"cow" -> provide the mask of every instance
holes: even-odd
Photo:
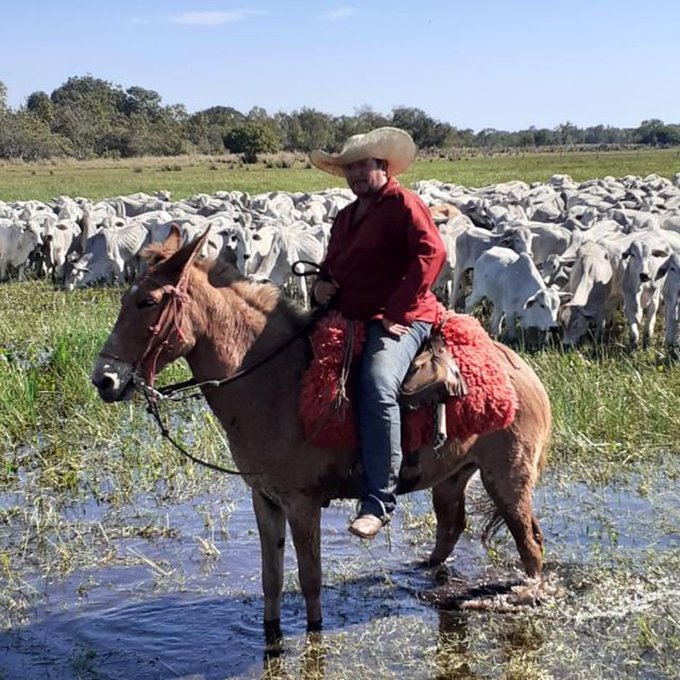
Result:
[[[678,350],[676,339],[679,318],[678,313],[678,306],[680,302],[680,254],[674,251],[659,268],[655,276],[657,281],[665,277],[662,290],[662,296],[665,312],[665,341],[668,346],[672,348],[677,355]]]
[[[64,267],[68,255],[74,248],[81,230],[76,223],[71,221],[60,221],[56,225],[44,227],[42,241],[43,265],[45,274],[51,277],[54,283],[64,278]]]
[[[631,348],[637,347],[640,337],[640,325],[644,319],[643,344],[647,343],[653,336],[656,318],[661,298],[661,285],[656,275],[663,262],[662,258],[667,258],[671,251],[670,246],[653,233],[636,237],[621,255],[624,267],[622,282],[624,305],[624,312],[629,326],[629,340]]]
[[[471,227],[457,236],[455,243],[455,269],[449,306],[455,309],[459,307],[464,296],[464,292],[462,288],[463,277],[468,270],[473,269],[478,258],[486,250],[494,246],[508,246],[517,252],[531,252],[531,243],[534,236],[528,228],[524,227],[510,229],[501,234],[494,234],[489,231],[475,227]]]
[[[269,248],[261,259],[249,270],[254,278],[261,280],[268,280],[281,287],[287,283],[292,274],[291,265],[298,260],[305,260],[313,262],[319,262],[323,259],[323,255],[326,236],[325,230],[320,226],[310,228],[304,223],[298,222],[290,226],[271,230],[265,228],[258,230],[264,234],[269,242]],[[309,305],[309,294],[304,277],[297,277],[296,286],[304,307]],[[253,250],[258,253],[255,246]]]
[[[42,242],[39,232],[28,224],[11,223],[7,225],[0,225],[0,281],[6,280],[9,267],[16,268],[19,282],[25,278],[24,272],[31,254]]]
[[[602,334],[606,320],[612,316],[614,309],[610,301],[613,297],[611,293],[614,279],[614,269],[609,251],[603,245],[593,242],[586,242],[580,246],[569,275],[569,281],[566,288],[570,297],[569,301],[561,307],[558,317],[563,330],[563,344],[568,347],[576,345],[590,329],[594,329],[597,335]]]
[[[482,253],[475,263],[472,293],[465,299],[465,312],[469,314],[484,297],[494,306],[490,326],[491,333],[496,336],[500,336],[501,322],[505,319],[506,336],[510,340],[516,339],[516,320],[523,329],[536,328],[546,333],[557,324],[557,314],[559,306],[559,293],[553,289],[547,288],[529,254],[525,252],[519,254],[508,248],[494,246]]]
[[[147,238],[149,231],[141,224],[133,223],[124,227],[100,230],[89,239],[84,253],[72,266],[66,277],[66,290],[72,290],[77,287],[82,287],[102,281],[106,283],[114,283],[129,279],[134,276],[138,268],[139,253]]]

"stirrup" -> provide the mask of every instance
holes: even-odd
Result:
[[[383,527],[390,523],[391,517],[390,513],[388,513],[383,502],[378,497],[373,494],[370,494],[365,497],[366,499],[370,498],[376,501],[380,507],[381,515],[376,515],[381,521]],[[361,506],[364,499],[363,498],[358,500],[355,508],[355,515],[352,522],[364,514],[374,514],[372,513],[361,513]]]

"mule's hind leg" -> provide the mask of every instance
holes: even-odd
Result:
[[[496,516],[489,521],[487,527],[493,527],[496,518],[501,519],[505,522],[514,539],[525,570],[529,577],[536,577],[540,575],[543,563],[542,549],[543,545],[543,535],[539,525],[532,511],[532,495],[534,476],[530,470],[514,468],[508,465],[506,469],[481,469],[481,476],[484,487],[496,506]],[[510,455],[508,462],[514,459]]]
[[[445,561],[453,550],[465,526],[466,515],[465,510],[465,489],[467,482],[476,469],[474,466],[470,466],[434,486],[432,490],[433,500],[433,505],[437,521],[436,541],[435,546],[429,558],[429,565],[436,565]]]
[[[284,571],[283,566],[286,528],[285,524],[286,518],[283,509],[269,498],[253,488],[252,499],[260,538],[262,562],[262,582],[264,597],[264,624],[267,643],[272,643],[281,638],[280,621],[280,610]]]

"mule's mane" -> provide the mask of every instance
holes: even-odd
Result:
[[[217,262],[212,264],[199,262],[194,265],[197,270],[207,272],[208,282],[213,289],[229,288],[252,308],[265,314],[269,314],[278,307],[279,311],[296,326],[303,324],[307,317],[307,313],[281,294],[281,290],[273,283],[256,281],[243,275],[233,264],[226,262]]]

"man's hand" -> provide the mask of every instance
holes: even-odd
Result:
[[[322,305],[328,303],[337,291],[338,287],[334,282],[322,280],[318,280],[315,285],[313,293],[317,302]]]
[[[403,335],[409,331],[409,327],[404,325],[393,322],[386,318],[383,318],[382,321],[384,327],[386,331],[392,335],[399,336]]]

